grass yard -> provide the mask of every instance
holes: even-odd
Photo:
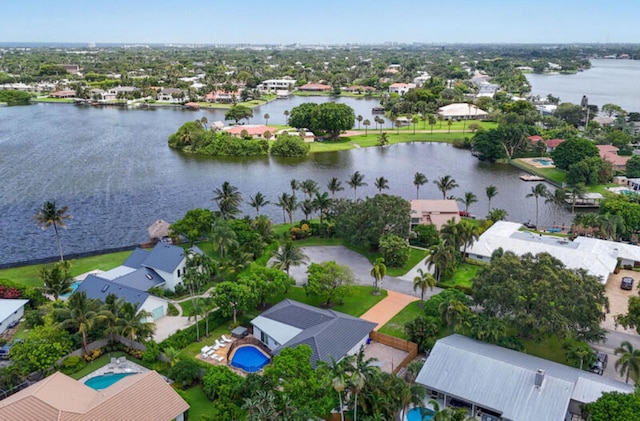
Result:
[[[537,168],[525,162],[521,159],[515,159],[510,162],[512,165],[531,173],[545,178],[553,183],[561,185],[565,182],[566,178],[566,172],[556,168]]]
[[[383,290],[380,295],[372,295],[373,286],[353,286],[351,295],[344,297],[344,304],[339,304],[336,298],[331,301],[336,304],[331,309],[357,317],[359,317],[380,301],[388,294]],[[303,287],[291,287],[288,294],[285,296],[274,297],[270,304],[274,304],[285,298],[287,298],[317,307],[323,307],[321,306],[326,300],[326,298],[317,296],[307,296]]]
[[[67,98],[55,98],[43,97],[39,97],[37,98],[32,100],[33,102],[52,103],[73,103],[75,99]]]
[[[201,386],[196,386],[185,390],[181,390],[180,393],[190,406],[188,413],[188,418],[192,420],[200,420],[203,416],[207,415],[211,412],[212,402],[208,400],[203,391]]]
[[[378,138],[380,132],[372,129],[368,131],[368,135],[360,135],[348,137],[342,137],[336,140],[321,142],[315,142],[311,144],[311,153],[347,150],[360,147],[373,147],[377,146]],[[391,130],[384,130],[387,134],[390,144],[413,142],[439,142],[450,143],[457,139],[464,139],[464,137],[471,137],[472,133],[468,132],[464,133],[419,133],[413,134],[413,131],[400,131],[399,135],[395,129]]]
[[[461,263],[458,267],[453,275],[452,279],[440,282],[440,286],[449,288],[457,286],[461,286],[467,288],[471,288],[472,284],[471,280],[474,278],[479,270],[482,269],[482,266],[469,264],[470,263]]]
[[[391,319],[384,326],[379,329],[379,332],[385,334],[404,339],[408,339],[404,329],[405,324],[410,321],[414,320],[423,313],[422,307],[420,307],[421,301],[415,301],[408,305]]]
[[[106,271],[114,268],[122,264],[132,252],[130,251],[124,251],[113,253],[105,254],[82,258],[72,260],[71,275],[76,276],[92,270],[98,269]],[[31,287],[39,287],[42,283],[38,274],[40,268],[52,266],[53,262],[48,264],[32,265],[0,270],[0,279],[5,279],[23,285]]]
[[[423,259],[427,256],[428,252],[425,250],[411,247],[409,258],[406,264],[401,267],[391,267],[387,266],[387,275],[395,277],[404,275],[415,266]],[[367,258],[373,265],[378,257],[382,257],[382,254],[378,252],[372,252],[365,249],[352,246],[351,245],[343,244],[343,245],[351,250],[360,254]]]

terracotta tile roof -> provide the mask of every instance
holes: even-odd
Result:
[[[397,82],[390,85],[389,88],[398,88],[407,87],[410,85],[407,83],[403,83]]]
[[[565,141],[565,139],[550,139],[545,142],[548,148],[554,148]]]
[[[299,90],[303,91],[307,90],[316,91],[328,91],[333,89],[330,85],[322,84],[321,84],[308,83],[298,88]]]
[[[630,159],[630,156],[620,156],[617,154],[618,148],[612,145],[597,145],[599,150],[599,154],[601,158],[610,162],[617,167],[621,167],[626,166],[627,161]]]
[[[97,391],[59,372],[31,386],[0,402],[0,420],[38,421],[43,420],[77,421],[110,420],[171,420],[188,410],[189,406],[154,370],[126,377],[104,390]]]
[[[536,143],[542,140],[543,140],[542,136],[536,135],[532,136],[529,136],[528,139],[532,142]]]
[[[257,135],[263,135],[267,130],[274,134],[277,130],[277,128],[271,127],[264,125],[237,125],[232,127],[225,129],[228,133],[235,135],[241,135],[242,131],[246,130],[248,134],[252,136]]]

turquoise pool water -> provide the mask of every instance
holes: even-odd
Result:
[[[231,363],[232,366],[243,370],[250,373],[260,371],[265,365],[269,363],[270,359],[258,349],[251,345],[238,348],[232,358]]]
[[[72,291],[66,294],[64,294],[60,295],[60,298],[68,299],[77,289],[78,287],[82,282],[83,281],[75,281],[71,286]]]
[[[407,416],[407,421],[428,421],[432,420],[435,414],[431,409],[425,408],[415,407],[408,411]]]
[[[545,166],[549,166],[553,165],[553,161],[548,159],[542,158],[535,158],[537,159],[533,159],[532,161],[540,164]]]
[[[107,388],[117,382],[123,378],[138,373],[118,373],[116,374],[107,374],[94,377],[89,379],[85,381],[85,385],[86,385],[96,390],[101,390]]]

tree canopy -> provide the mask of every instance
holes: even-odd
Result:
[[[534,255],[528,253],[520,257],[510,251],[492,258],[490,265],[480,271],[474,281],[472,291],[475,302],[482,306],[486,314],[493,316],[501,316],[509,319],[523,337],[539,338],[554,334],[566,337],[574,337],[587,340],[598,340],[604,335],[600,324],[608,307],[608,300],[604,292],[604,287],[598,278],[588,274],[583,270],[568,269],[557,258],[545,253]]]
[[[308,282],[305,287],[308,294],[317,295],[326,298],[325,306],[331,306],[331,300],[335,297],[343,297],[350,293],[350,288],[354,283],[354,276],[351,270],[345,266],[339,265],[334,261],[327,261],[320,263],[311,263],[308,269]]]
[[[330,102],[321,104],[305,103],[292,109],[289,118],[289,124],[294,127],[299,128],[307,128],[318,134],[325,133],[331,138],[337,138],[341,131],[351,129],[355,123],[355,114],[352,108],[345,104]]]
[[[572,165],[581,161],[584,159],[599,156],[599,150],[593,142],[589,140],[581,138],[571,138],[559,144],[552,153],[552,157],[557,168],[567,171]]]

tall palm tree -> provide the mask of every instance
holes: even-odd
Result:
[[[256,209],[256,216],[260,216],[260,209],[270,203],[261,192],[257,192],[253,197],[250,197],[249,205],[254,208]]]
[[[431,113],[428,117],[429,124],[431,128],[431,132],[433,135],[433,130],[437,120],[435,116],[432,114]]]
[[[239,191],[238,188],[232,185],[228,181],[224,181],[221,187],[214,190],[214,195],[213,199],[218,206],[222,219],[234,219],[240,212],[239,208],[242,202],[242,195]]]
[[[267,113],[265,113],[264,116],[265,121],[265,125],[268,125],[268,122],[270,118],[270,115]]]
[[[286,211],[288,204],[290,195],[289,194],[285,192],[280,196],[278,197],[278,201],[276,205],[282,208],[283,212],[283,223],[286,223]]]
[[[305,217],[305,220],[308,221],[313,213],[316,209],[314,204],[313,201],[307,198],[303,200],[303,201],[299,203],[299,207],[302,211]]]
[[[432,247],[430,253],[425,262],[429,268],[434,267],[437,281],[440,282],[442,274],[451,267],[455,259],[455,251],[453,247],[447,243],[441,242]]]
[[[87,356],[89,352],[87,345],[87,335],[92,329],[96,323],[107,320],[107,313],[101,310],[101,303],[97,300],[88,299],[85,292],[77,292],[70,297],[65,306],[54,310],[56,317],[62,321],[58,324],[58,328],[63,329],[70,328],[81,334],[83,351]]]
[[[387,179],[383,176],[380,177],[375,179],[374,184],[374,186],[378,189],[379,193],[382,193],[382,190],[387,189],[389,189],[388,179]]]
[[[497,187],[493,185],[490,185],[485,188],[486,195],[488,200],[488,213],[492,212],[491,211],[491,202],[492,198],[496,196],[498,193]]]
[[[291,179],[290,181],[290,185],[292,192],[292,196],[296,197],[296,192],[300,189],[301,185],[299,181],[295,179]]]
[[[472,246],[474,242],[478,240],[480,235],[480,227],[471,221],[467,219],[462,219],[458,224],[458,235],[463,248],[462,253],[462,258],[466,257],[466,251],[468,247]]]
[[[571,199],[571,205],[572,213],[575,213],[575,207],[577,200],[585,195],[586,191],[586,186],[582,183],[578,183],[573,185],[566,189]]]
[[[343,186],[342,188],[342,182],[337,179],[336,177],[332,177],[329,181],[327,185],[327,189],[331,192],[333,198],[335,198],[335,196],[336,192],[345,190]]]
[[[287,241],[280,249],[273,254],[273,261],[270,267],[285,271],[289,276],[290,266],[298,266],[309,260],[309,259],[300,248],[294,246],[291,241]]]
[[[328,213],[333,203],[333,199],[329,198],[328,193],[324,192],[321,194],[317,191],[313,200],[314,207],[319,210],[320,218],[320,225],[323,225],[324,216]]]
[[[416,116],[412,117],[411,121],[413,125],[413,133],[415,136],[416,132],[416,124],[421,120],[417,117]]]
[[[535,221],[536,229],[538,226],[539,204],[539,197],[547,197],[549,193],[546,185],[542,183],[539,183],[531,188],[531,193],[526,195],[527,198],[531,197],[535,197],[536,207],[536,217]]]
[[[285,110],[284,112],[285,120],[285,124],[288,125],[288,118],[290,114],[289,110]]]
[[[460,301],[452,298],[449,302],[444,302],[440,305],[440,309],[443,321],[452,328],[451,334],[457,332],[457,327],[461,324],[464,318],[470,311],[469,307],[465,304]]]
[[[628,341],[623,341],[619,347],[614,350],[615,355],[621,354],[619,359],[615,364],[615,369],[622,375],[626,376],[625,382],[628,383],[630,375],[634,380],[638,380],[640,376],[640,349],[634,349],[633,345]]]
[[[446,175],[441,177],[434,181],[439,191],[442,192],[443,200],[446,199],[446,193],[451,190],[455,188],[459,187],[456,181],[450,175]]]
[[[64,261],[61,245],[58,228],[66,228],[65,220],[73,219],[72,215],[67,214],[68,208],[69,207],[65,206],[58,208],[55,201],[45,201],[43,205],[34,216],[37,225],[39,225],[43,231],[53,226],[55,234],[61,261]]]
[[[189,310],[188,319],[189,322],[192,318],[195,320],[196,330],[196,342],[199,342],[199,328],[198,317],[203,315],[205,309],[204,304],[201,298],[192,298],[192,306]]]
[[[367,119],[366,118],[362,124],[364,125],[365,129],[365,137],[368,133],[368,128],[371,124],[370,120]]]
[[[238,245],[236,233],[233,230],[230,224],[224,220],[217,220],[213,225],[210,234],[210,240],[212,243],[214,249],[218,251],[220,258],[224,258],[226,251],[237,246]]]
[[[155,323],[147,321],[152,317],[151,313],[145,310],[140,310],[136,311],[136,306],[126,301],[123,305],[123,311],[121,319],[122,326],[121,331],[123,336],[128,337],[128,338],[132,347],[135,340],[145,340],[151,337],[155,330]]]
[[[413,290],[415,291],[420,288],[421,294],[421,301],[424,301],[424,294],[426,289],[430,288],[432,291],[435,286],[436,280],[430,272],[425,272],[421,268],[417,270],[418,274],[413,280]]]
[[[54,264],[52,268],[42,267],[39,271],[40,278],[43,282],[43,293],[48,294],[53,296],[55,301],[62,295],[72,292],[73,279],[69,273],[70,266],[70,262],[62,260]]]
[[[318,368],[326,368],[330,375],[332,388],[338,393],[339,399],[339,408],[341,421],[344,421],[344,414],[343,393],[347,387],[346,370],[347,369],[346,365],[347,359],[344,359],[337,361],[329,354],[329,363],[322,361],[318,361]]]
[[[369,185],[365,182],[364,181],[364,177],[366,176],[362,175],[359,171],[356,171],[350,178],[347,182],[347,183],[350,187],[354,189],[354,197],[357,198],[357,188]]]
[[[464,204],[465,208],[465,216],[469,216],[469,208],[473,203],[477,203],[478,199],[476,195],[472,192],[465,192],[464,197],[460,198],[457,200]]]
[[[416,188],[416,199],[420,199],[419,198],[420,187],[427,183],[428,179],[425,174],[424,174],[420,172],[415,172],[414,177],[413,183]]]
[[[597,216],[597,220],[598,226],[604,237],[609,240],[617,240],[619,233],[623,233],[626,229],[624,220],[621,215],[616,214],[614,215],[609,213],[605,213],[607,214]]]
[[[315,181],[311,179],[307,179],[300,183],[300,188],[307,198],[311,199],[311,198],[315,193],[319,191],[318,183]]]
[[[363,116],[362,115],[358,115],[356,118],[356,119],[358,122],[358,129],[360,129],[360,125],[363,120]]]
[[[377,295],[380,293],[379,284],[381,284],[383,279],[386,275],[387,271],[386,265],[384,263],[384,258],[380,257],[376,259],[376,260],[369,274],[374,278],[374,288],[373,293]]]
[[[350,374],[349,381],[350,389],[354,396],[354,421],[357,421],[358,395],[365,385],[367,381],[371,380],[375,375],[377,367],[373,366],[373,362],[378,361],[374,358],[365,358],[363,346],[356,355],[352,355],[348,360],[349,367],[348,370]]]
[[[377,145],[381,147],[385,147],[389,145],[390,142],[388,136],[386,132],[381,132],[378,136],[377,141]]]
[[[292,195],[291,196],[287,196],[285,204],[285,209],[289,217],[289,221],[290,225],[293,225],[293,219],[296,208],[297,209],[298,205],[298,201],[296,197],[297,196]]]

